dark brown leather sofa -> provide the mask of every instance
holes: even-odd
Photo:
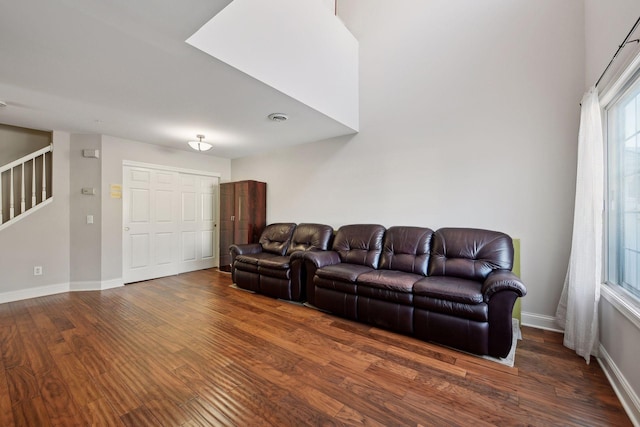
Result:
[[[331,251],[299,253],[296,257],[304,259],[306,296],[309,303],[321,309],[344,317],[389,329],[477,354],[505,358],[512,347],[512,311],[516,298],[526,295],[526,289],[520,280],[511,271],[513,264],[513,245],[510,236],[499,232],[467,228],[445,228],[434,231],[428,228],[414,227],[392,227],[387,230],[381,225],[362,224],[343,226],[337,231]]]
[[[308,224],[278,223],[267,226],[263,232],[258,244],[231,245],[230,250],[232,261],[232,279],[238,287],[273,297],[295,301],[304,301],[306,297],[306,289],[301,286],[306,282],[303,269],[303,258],[291,256],[306,251],[327,250],[334,232],[331,226],[320,224]]]

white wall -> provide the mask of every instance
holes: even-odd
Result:
[[[629,415],[640,425],[640,370],[637,362],[640,351],[640,328],[622,313],[627,310],[620,311],[611,292],[603,292],[600,303],[599,318],[601,350],[602,348],[601,361]],[[640,2],[636,0],[609,0],[605,2],[598,0],[585,0],[586,76],[586,85],[590,86],[595,83],[611,59],[616,50],[640,15]],[[598,87],[602,90],[616,75],[626,63],[630,53],[637,52],[637,45],[626,47],[607,73]],[[637,38],[640,33],[636,32],[633,38]]]
[[[122,216],[122,199],[110,198],[110,188],[111,184],[122,185],[123,179],[122,162],[126,160],[202,171],[215,172],[221,174],[221,182],[229,181],[231,176],[231,160],[194,152],[179,150],[107,136],[102,136],[102,143],[102,238],[101,247],[102,265],[101,279],[103,283],[114,283],[122,279],[122,237],[123,233]]]
[[[522,275],[529,292],[522,302],[523,311],[535,315],[527,318],[552,324],[566,271],[569,252],[574,195],[579,104],[584,88],[584,13],[582,0],[485,0],[388,1],[380,0],[345,0],[338,2],[338,14],[360,42],[360,134],[303,145],[260,156],[232,160],[232,180],[255,179],[268,182],[268,221],[320,221],[336,227],[347,223],[372,222],[385,225],[456,226],[479,227],[500,230],[522,239]]]
[[[69,178],[69,155],[70,139],[69,134],[62,132],[53,132],[53,199],[52,203],[0,232],[0,302],[31,297],[35,295],[59,292],[69,283],[70,277],[69,255],[70,247],[69,215],[70,209]],[[43,276],[33,276],[33,266],[43,266]]]
[[[72,287],[82,289],[96,287],[95,282],[101,281],[101,229],[100,225],[101,221],[101,159],[83,157],[83,149],[101,149],[101,135],[71,134],[70,155],[70,250],[71,279]],[[95,188],[97,195],[83,195],[81,191],[83,187]],[[94,224],[87,224],[87,215],[94,215]]]

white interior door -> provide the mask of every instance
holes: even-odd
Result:
[[[216,236],[216,192],[219,178],[175,171],[133,166],[124,166],[123,195],[123,282],[128,283],[156,278],[215,266],[217,256],[214,252]]]
[[[215,232],[217,228],[216,220],[217,184],[217,178],[186,174],[181,174],[180,199],[181,214],[180,229],[180,249],[179,268],[181,272],[191,271],[213,267],[216,260],[215,246],[216,237]]]

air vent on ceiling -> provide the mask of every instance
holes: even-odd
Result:
[[[283,122],[287,120],[288,120],[288,116],[286,114],[280,113],[273,113],[268,116],[268,118],[271,120],[277,122]]]

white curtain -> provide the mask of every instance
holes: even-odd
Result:
[[[602,269],[602,244],[603,226],[602,221],[604,186],[604,166],[602,121],[597,89],[594,85],[583,97],[578,142],[578,157],[574,219],[571,251],[568,269],[561,297],[556,314],[558,321],[565,331],[564,338],[564,346],[573,349],[589,363],[591,355],[597,356],[599,343],[598,324],[598,307]]]

